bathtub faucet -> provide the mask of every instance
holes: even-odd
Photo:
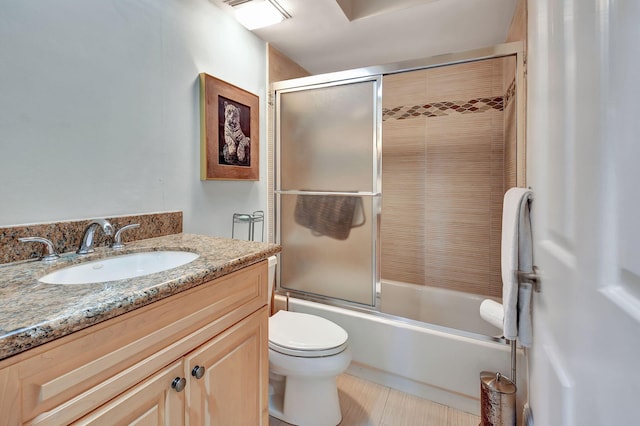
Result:
[[[93,247],[96,228],[99,226],[101,227],[105,235],[110,236],[113,234],[113,226],[105,219],[94,219],[87,227],[83,236],[82,241],[78,250],[77,249],[77,254],[82,255],[88,254],[94,252],[94,248]]]

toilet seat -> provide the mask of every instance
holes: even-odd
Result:
[[[299,312],[280,311],[269,318],[269,348],[277,352],[287,355],[310,358],[315,357],[324,357],[337,354],[345,350],[347,346],[348,334],[342,327],[324,318]]]

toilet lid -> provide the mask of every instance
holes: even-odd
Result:
[[[287,311],[279,311],[269,318],[269,347],[274,350],[288,355],[308,357],[330,356],[341,352],[347,347],[348,334],[342,327],[322,317],[302,313]]]

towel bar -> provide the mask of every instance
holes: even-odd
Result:
[[[533,271],[531,272],[517,271],[518,282],[523,283],[529,283],[533,285],[535,292],[540,293],[541,291],[540,282],[540,278],[538,272],[538,268],[535,266],[533,266]]]

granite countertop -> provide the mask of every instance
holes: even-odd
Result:
[[[280,246],[273,244],[188,234],[176,234],[128,243],[123,250],[116,251],[109,248],[96,248],[96,252],[85,256],[79,256],[74,253],[66,253],[57,261],[51,264],[39,261],[31,261],[0,265],[0,359],[6,358],[58,338],[154,302],[256,263],[280,251]],[[107,257],[152,250],[178,250],[198,253],[199,257],[191,263],[166,271],[130,279],[94,284],[56,285],[40,283],[37,279],[50,272],[75,264]]]

